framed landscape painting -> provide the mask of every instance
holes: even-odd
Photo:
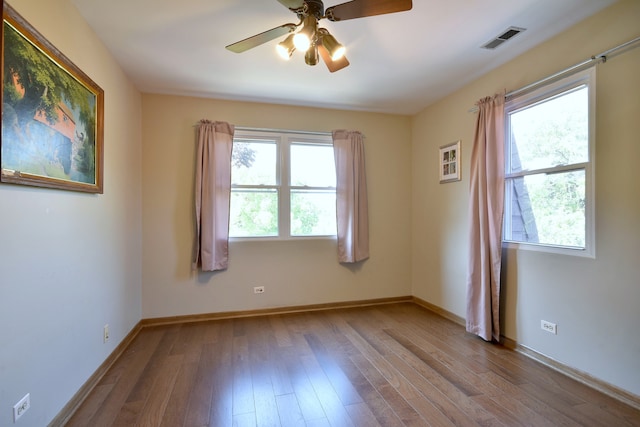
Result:
[[[103,193],[103,119],[104,91],[40,34],[5,2],[3,11],[2,128],[0,159],[2,182],[93,193]]]

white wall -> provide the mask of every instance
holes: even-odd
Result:
[[[640,151],[640,48],[611,59],[597,68],[596,171],[596,260],[524,251],[508,250],[504,259],[505,272],[503,290],[503,332],[505,336],[563,363],[640,396],[640,308],[640,188],[636,174]],[[468,111],[479,98],[506,90],[516,89],[581,61],[640,35],[640,1],[630,0],[620,2],[494,71],[418,114],[413,121],[413,273],[413,294],[460,316],[465,317],[467,238],[468,171],[475,119]],[[437,158],[438,146],[462,139],[463,181],[452,184],[438,185]],[[541,318],[558,324],[558,335],[552,335],[539,329]]]
[[[410,290],[410,158],[410,117],[364,113],[144,94],[143,102],[143,317],[147,318],[359,300],[410,295]],[[236,125],[263,128],[324,131],[335,129],[361,130],[365,135],[365,151],[369,194],[371,258],[355,267],[344,267],[337,262],[336,244],[334,240],[235,242],[230,243],[230,263],[227,271],[215,273],[193,273],[190,268],[194,231],[193,189],[195,157],[195,123],[202,118],[227,121]],[[258,295],[252,294],[255,285],[265,285],[266,293]]]
[[[18,421],[20,426],[41,427],[49,423],[124,337],[141,318],[141,180],[140,176],[141,134],[140,128],[141,106],[140,96],[68,0],[12,0],[13,7],[62,52],[105,90],[105,181],[103,196],[5,184],[0,184],[0,353],[0,426],[13,426],[12,406],[27,393],[31,393],[31,409]],[[106,323],[110,324],[111,340],[103,345],[102,330]]]

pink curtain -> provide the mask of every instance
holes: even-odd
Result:
[[[197,138],[198,142],[196,166],[195,193],[196,231],[192,264],[192,268],[197,269],[199,265],[203,271],[225,270],[228,265],[228,246],[231,179],[231,162],[234,126],[224,122],[201,120],[197,126]]]
[[[354,131],[337,130],[332,133],[337,176],[336,193],[337,228],[338,246],[338,260],[342,263],[355,263],[369,258],[368,206],[363,136],[360,132]]]
[[[488,341],[500,339],[500,323],[499,314],[502,228],[504,197],[504,94],[479,100],[477,106],[479,107],[473,149],[471,154],[469,215],[470,219],[470,248],[467,293],[466,330]]]

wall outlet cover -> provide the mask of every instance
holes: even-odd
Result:
[[[13,406],[14,419],[14,423],[15,422],[27,412],[30,408],[30,393],[27,393],[20,401]]]

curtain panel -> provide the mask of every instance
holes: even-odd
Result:
[[[488,341],[500,339],[500,285],[502,229],[504,202],[504,107],[505,99],[504,95],[497,95],[479,100],[474,143],[471,156],[469,216],[470,226],[470,248],[467,287],[466,330]]]
[[[197,153],[195,183],[195,207],[196,225],[192,266],[194,270],[199,267],[204,271],[225,270],[228,266],[228,246],[231,183],[231,161],[234,130],[234,126],[225,122],[202,120],[197,124]]]
[[[338,259],[340,263],[355,263],[369,258],[369,239],[368,206],[366,176],[365,172],[364,137],[360,132],[354,131],[337,130],[332,132],[336,170],[336,208],[338,251]]]

